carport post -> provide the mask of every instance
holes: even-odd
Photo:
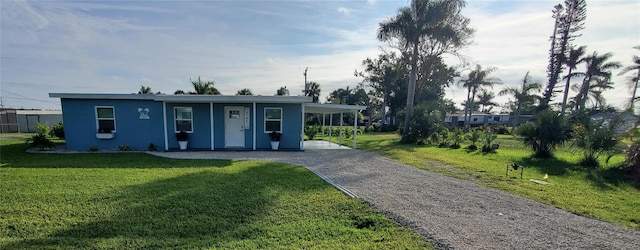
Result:
[[[343,114],[341,111],[340,116],[340,122],[339,129],[340,127],[339,140],[339,144],[342,145],[343,128],[342,125],[343,127]]]
[[[332,134],[333,126],[332,121],[333,113],[331,113],[330,116],[330,129],[329,140],[330,142],[332,138]]]
[[[322,130],[321,128],[322,132],[322,139],[324,142],[325,126],[325,113],[322,113],[322,126],[321,124],[322,128],[321,126]]]
[[[353,149],[356,149],[356,144],[357,128],[358,112],[359,111],[354,111],[354,126],[353,143]]]

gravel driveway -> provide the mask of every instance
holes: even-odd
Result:
[[[158,152],[152,153],[163,157],[197,159],[253,159],[289,163],[303,166],[326,178],[357,196],[405,226],[412,228],[429,240],[446,249],[640,249],[640,233],[633,230],[608,223],[583,217],[531,200],[488,188],[466,181],[443,176],[399,163],[370,152],[355,150],[307,150],[303,152]]]

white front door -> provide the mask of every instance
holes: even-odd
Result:
[[[243,148],[245,146],[244,117],[244,107],[229,106],[225,106],[224,111],[225,113],[225,117],[224,121],[225,125],[225,147],[239,147]]]

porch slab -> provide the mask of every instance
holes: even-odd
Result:
[[[304,147],[306,151],[306,149],[315,150],[336,149],[352,149],[352,148],[334,143],[328,141],[318,140],[307,140],[309,141],[304,141]]]

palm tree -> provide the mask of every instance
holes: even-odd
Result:
[[[615,88],[613,87],[614,83],[605,78],[595,78],[595,84],[591,85],[590,84],[589,94],[594,100],[594,108],[603,108],[605,105],[605,100],[601,93],[607,90]]]
[[[636,91],[638,87],[638,81],[640,78],[640,57],[635,55],[632,58],[633,64],[626,67],[622,69],[622,71],[617,75],[623,75],[630,71],[637,71],[637,75],[631,79],[634,87],[633,88],[633,92],[630,103],[629,110],[633,112],[634,108],[634,104],[636,96]],[[634,49],[636,49],[640,50],[640,46],[635,46]]]
[[[585,59],[587,67],[582,84],[576,97],[576,109],[580,111],[584,110],[586,100],[589,93],[590,87],[591,82],[598,78],[603,78],[608,81],[611,76],[610,70],[620,68],[621,64],[617,62],[606,62],[611,58],[612,54],[608,53],[602,55],[598,55],[597,52],[593,52],[593,54]]]
[[[253,94],[250,89],[246,88],[239,90],[238,91],[236,94],[237,95],[253,95]]]
[[[563,95],[563,99],[561,111],[561,115],[564,116],[566,108],[568,94],[569,90],[570,82],[572,77],[577,76],[571,72],[576,69],[577,65],[585,61],[584,55],[586,51],[586,46],[582,46],[576,49],[572,48],[570,49],[568,57],[563,59],[563,64],[567,66],[568,70],[568,74],[563,78],[566,82]]]
[[[141,85],[140,87],[140,91],[139,89],[138,94],[153,94],[153,93],[150,87]]]
[[[315,82],[308,82],[309,87],[307,91],[308,92],[303,94],[306,96],[310,96],[313,98],[313,102],[316,103],[320,102],[319,101],[319,98],[321,91],[319,84]]]
[[[288,89],[287,89],[286,86],[279,88],[276,93],[276,95],[281,96],[289,96],[289,94],[290,94]]]
[[[508,87],[500,91],[499,94],[501,96],[508,95],[512,95],[516,102],[515,118],[511,132],[513,133],[514,129],[518,124],[518,120],[522,108],[525,104],[534,102],[536,97],[535,94],[530,94],[530,92],[534,91],[538,92],[542,90],[542,84],[538,82],[532,82],[532,81],[528,71],[524,77],[522,81],[522,88]]]
[[[416,85],[417,63],[419,56],[419,48],[421,43],[425,38],[434,37],[444,40],[449,39],[456,39],[457,32],[448,20],[454,17],[458,14],[460,9],[466,5],[465,1],[461,0],[441,0],[437,1],[425,0],[412,0],[410,7],[405,7],[400,9],[398,15],[387,20],[381,23],[378,30],[378,39],[382,41],[388,41],[396,37],[401,42],[405,50],[411,50],[411,73],[409,79],[403,135],[403,142],[407,139],[411,117],[413,111],[414,99]]]
[[[482,112],[489,112],[493,107],[498,105],[492,100],[496,96],[491,92],[490,92],[485,89],[481,89],[480,93],[477,96],[478,100],[477,103],[482,106],[481,111]],[[487,109],[487,107],[488,106],[491,108]]]
[[[174,95],[185,95],[186,93],[182,90],[176,90],[174,93]]]
[[[488,76],[498,68],[491,67],[484,69],[478,64],[475,69],[470,72],[469,73],[466,78],[461,79],[462,84],[463,82],[463,87],[467,88],[467,99],[466,103],[469,103],[469,107],[474,107],[474,100],[478,90],[483,88],[488,87],[492,88],[494,84],[498,84],[501,83],[500,79],[491,77]],[[471,114],[471,110],[465,107],[465,122],[464,128],[465,132],[468,132],[470,125],[469,121]]]
[[[199,76],[197,81],[191,80],[192,85],[195,91],[196,92],[189,92],[189,94],[211,95],[218,95],[222,94],[214,87],[215,82],[211,81],[203,82]]]

